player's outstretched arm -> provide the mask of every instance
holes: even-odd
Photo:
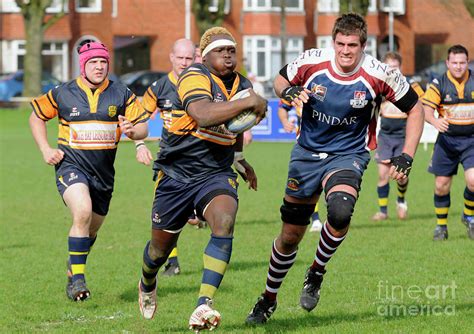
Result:
[[[206,127],[214,125],[219,125],[224,123],[238,115],[243,111],[249,109],[253,109],[256,114],[257,112],[257,122],[264,117],[267,109],[267,101],[255,93],[253,89],[249,89],[250,96],[242,99],[217,103],[211,101],[207,99],[200,99],[189,103],[186,109],[187,113],[195,120],[200,127]]]
[[[43,156],[45,162],[50,165],[55,165],[59,163],[63,159],[64,155],[63,151],[59,149],[51,148],[47,140],[47,135],[46,122],[36,116],[35,112],[32,112],[29,119],[29,123],[33,137],[37,145]]]

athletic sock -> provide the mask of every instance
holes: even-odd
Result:
[[[156,277],[160,267],[166,262],[167,257],[160,257],[154,260],[149,256],[149,249],[150,241],[148,241],[145,247],[143,255],[142,271],[141,286],[142,290],[146,292],[152,292],[156,287]]]
[[[338,248],[345,238],[345,235],[341,237],[337,237],[332,234],[329,230],[327,221],[322,228],[318,246],[316,253],[315,258],[311,267],[312,271],[319,275],[322,275],[326,272],[325,267],[330,259],[334,254]]]
[[[437,219],[437,225],[447,226],[448,213],[450,205],[450,193],[446,194],[448,195],[444,195],[440,196],[435,194],[434,199],[435,211]]]
[[[179,265],[178,258],[178,251],[177,247],[174,247],[170,254],[168,258],[168,263],[171,264],[175,265]]]
[[[85,280],[85,270],[87,258],[90,248],[90,237],[68,237],[69,258],[69,262],[71,266],[72,280],[73,282],[79,279]]]
[[[379,209],[381,213],[387,214],[388,196],[389,196],[390,186],[388,182],[386,185],[380,186],[377,187],[378,199]]]
[[[408,181],[407,179],[407,183],[403,185],[399,185],[401,184],[397,183],[397,201],[398,203],[402,203],[405,202],[405,196],[408,186]]]
[[[207,299],[212,299],[215,293],[219,287],[223,278],[232,254],[232,247],[233,237],[219,237],[211,234],[211,238],[207,246],[203,255],[204,268],[197,306],[206,303]]]
[[[463,212],[465,216],[474,216],[474,192],[470,191],[466,186],[464,193],[464,208]]]
[[[287,255],[280,253],[276,247],[276,241],[274,241],[272,246],[272,250],[270,259],[268,272],[265,291],[265,295],[267,299],[271,301],[275,301],[277,297],[278,291],[286,275],[296,260],[297,250],[292,253]]]

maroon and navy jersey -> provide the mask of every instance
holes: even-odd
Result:
[[[457,82],[448,71],[438,79],[436,78],[430,83],[428,88],[422,99],[423,104],[437,110],[440,116],[446,118],[449,123],[448,131],[445,134],[450,135],[472,136],[474,133],[474,79],[472,71],[468,69],[461,83]]]
[[[57,86],[41,96],[32,100],[31,105],[36,116],[45,121],[58,117],[59,123],[58,146],[65,154],[60,164],[72,164],[92,177],[96,178],[104,185],[105,189],[113,190],[114,174],[114,162],[117,148],[121,135],[118,118],[119,115],[123,115],[134,124],[148,121],[148,115],[134,94],[125,86],[118,82],[112,82],[107,79],[94,92],[82,82],[80,77],[67,83]]]
[[[298,142],[301,146],[310,151],[337,154],[361,153],[377,147],[375,138],[377,117],[382,97],[391,102],[403,112],[411,110],[418,100],[417,95],[410,86],[400,71],[391,69],[386,65],[369,55],[365,54],[356,68],[351,73],[343,73],[337,69],[335,62],[335,51],[331,48],[325,49],[311,49],[306,51],[293,61],[284,67],[279,73],[294,86],[302,86],[311,91],[309,102],[304,104],[300,132]]]
[[[202,179],[219,172],[230,170],[234,157],[234,146],[237,135],[227,130],[224,124],[207,127],[199,127],[196,122],[186,111],[191,102],[201,99],[207,99],[216,103],[228,101],[238,92],[251,87],[250,81],[236,72],[230,90],[220,78],[210,73],[208,69],[202,64],[194,64],[181,73],[177,87],[177,97],[172,103],[176,109],[172,109],[170,123],[164,126],[167,132],[167,136],[159,152],[154,168],[162,171],[172,178],[187,183]]]

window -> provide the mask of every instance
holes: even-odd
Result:
[[[44,42],[42,49],[42,59],[43,71],[50,73],[55,77],[63,81],[68,80],[68,65],[69,61],[68,56],[68,49],[67,42],[57,41],[53,42]],[[2,58],[2,71],[6,73],[13,72],[24,68],[24,57],[26,53],[24,40],[18,40],[8,41],[4,40],[1,43],[3,57]]]
[[[339,0],[318,0],[318,4],[317,2],[318,8],[318,12],[323,13],[339,13],[340,8],[339,4]]]
[[[20,12],[20,8],[17,5],[15,1],[16,0],[4,0],[0,1],[0,12],[7,13],[13,13]]]
[[[368,36],[368,38],[366,44],[365,52],[370,55],[376,58],[377,56],[377,48],[376,37],[374,36]]]
[[[279,37],[269,36],[244,36],[244,53],[247,63],[247,67],[248,71],[254,73],[260,81],[264,81],[272,79],[284,64],[281,64],[281,41]],[[287,39],[286,60],[287,63],[291,61],[299,55],[303,50],[303,38],[299,37],[291,37]]]
[[[20,9],[17,4],[15,0],[1,0],[0,3],[0,12],[7,13],[19,13]],[[46,8],[46,13],[57,13],[61,12],[61,6],[63,2],[62,0],[52,0],[52,2],[50,6]],[[64,1],[64,11],[67,11],[68,7],[68,2]]]
[[[75,4],[75,8],[77,12],[82,13],[98,13],[102,11],[102,0],[76,0]]]
[[[59,13],[62,11],[67,12],[68,10],[68,3],[67,1],[59,0],[52,0],[51,5],[46,9],[46,13]]]
[[[377,0],[370,0],[368,9],[368,13],[373,13],[377,12]]]
[[[249,11],[280,11],[281,0],[244,0],[244,10]],[[286,0],[286,10],[291,11],[303,11],[304,9],[303,4],[303,0]]]
[[[316,44],[317,48],[327,48],[332,47],[332,36],[318,36],[317,38],[317,42]]]
[[[366,44],[365,53],[366,53],[374,57],[377,57],[377,48],[376,37],[374,36],[369,36],[368,35]],[[317,44],[317,48],[325,48],[332,47],[332,36],[318,36],[316,46]]]

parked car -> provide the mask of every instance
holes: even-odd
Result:
[[[152,71],[144,70],[146,71],[139,71],[127,73],[120,76],[120,81],[126,85],[130,90],[138,96],[143,96],[149,86],[155,81],[168,74],[166,72]]]
[[[24,73],[22,69],[18,71],[13,73],[5,74],[0,74],[0,101],[11,101],[12,98],[22,96],[23,90],[23,81]],[[42,93],[45,93],[62,82],[55,78],[49,73],[43,71],[41,84],[42,88]]]
[[[427,84],[429,84],[434,78],[442,76],[447,70],[446,61],[442,60],[431,65],[426,68],[415,73],[411,78],[415,81],[419,82],[422,87],[426,89]],[[474,61],[471,60],[468,65],[470,69],[474,72]]]

